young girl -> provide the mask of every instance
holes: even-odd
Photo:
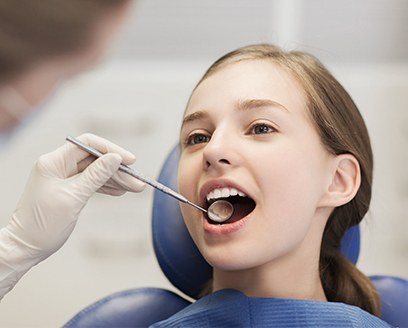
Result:
[[[211,293],[157,326],[248,326],[369,326],[382,327],[388,325],[376,317],[381,313],[378,295],[370,280],[340,253],[340,242],[347,229],[361,221],[368,209],[371,195],[373,160],[369,138],[365,124],[356,106],[346,91],[317,59],[303,52],[285,52],[272,45],[262,44],[240,48],[220,58],[208,70],[193,91],[188,103],[181,130],[181,154],[179,168],[179,191],[190,200],[206,208],[217,199],[222,198],[233,203],[235,210],[233,217],[223,224],[212,221],[204,214],[187,205],[181,205],[182,214],[191,236],[206,260],[213,268],[213,279],[209,287]]]

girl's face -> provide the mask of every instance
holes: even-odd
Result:
[[[244,270],[264,265],[276,259],[299,253],[318,254],[321,238],[327,215],[323,215],[319,203],[330,184],[330,161],[332,157],[325,149],[309,117],[305,99],[300,85],[287,71],[271,62],[263,60],[248,60],[228,65],[205,79],[193,93],[186,111],[181,132],[182,150],[179,167],[179,191],[190,200],[206,208],[212,203],[207,198],[227,197],[235,206],[234,216],[224,224],[213,223],[201,212],[188,205],[182,204],[181,209],[186,224],[193,239],[206,260],[213,266],[221,270]]]

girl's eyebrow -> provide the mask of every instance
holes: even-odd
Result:
[[[245,111],[258,108],[265,107],[270,107],[279,108],[289,113],[289,111],[286,107],[279,103],[270,99],[249,99],[245,100],[238,101],[235,107],[238,111]],[[200,110],[185,116],[182,122],[181,129],[186,123],[190,123],[194,121],[201,120],[205,119],[209,117],[209,112]]]
[[[289,111],[286,107],[279,103],[273,100],[269,99],[249,99],[247,100],[242,100],[237,102],[236,108],[240,111],[245,111],[250,109],[254,109],[262,107],[276,107],[284,110],[289,113]]]
[[[208,112],[204,111],[197,111],[185,116],[182,123],[182,127],[187,123],[189,123],[197,120],[201,120],[209,117],[209,116]]]

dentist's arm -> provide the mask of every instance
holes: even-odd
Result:
[[[120,147],[102,138],[89,134],[84,134],[77,139],[106,154],[96,160],[84,151],[69,143],[65,144],[53,152],[41,156],[34,166],[24,191],[8,225],[0,230],[0,299],[8,292],[29,269],[51,255],[63,245],[73,231],[80,213],[90,197],[97,191],[111,195],[121,195],[127,191],[138,192],[144,190],[145,184],[126,174],[118,171],[118,167],[122,163],[128,165],[134,162],[135,158],[132,154]]]

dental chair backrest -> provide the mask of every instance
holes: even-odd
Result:
[[[211,268],[201,255],[193,242],[182,219],[178,202],[160,192],[155,191],[154,198],[152,223],[153,245],[160,267],[171,283],[187,296],[196,299],[205,283],[211,278],[212,272]],[[166,290],[155,288],[140,288],[120,292],[106,297],[91,305],[80,312],[67,323],[64,327],[146,327],[154,323],[165,319],[189,305],[189,301],[174,293]],[[382,318],[393,326],[408,327],[408,280],[387,276],[374,276],[370,277],[380,294],[383,309]],[[177,171],[179,156],[179,148],[175,147],[165,161],[158,180],[173,189],[177,190]],[[357,263],[360,247],[360,234],[359,227],[355,226],[348,231],[342,241],[341,249],[344,255],[352,262]]]

